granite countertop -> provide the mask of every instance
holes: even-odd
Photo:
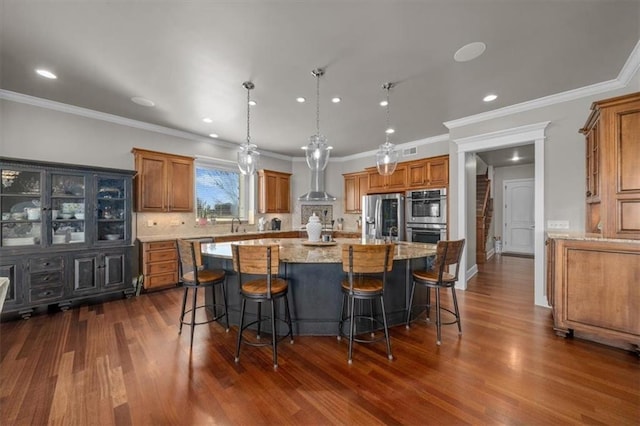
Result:
[[[181,238],[194,240],[210,238],[236,236],[256,236],[256,238],[263,236],[268,236],[269,234],[287,232],[298,232],[297,230],[293,231],[277,230],[268,230],[266,231],[257,231],[233,233],[188,236],[180,235],[164,235],[142,236],[137,236],[137,240],[141,242],[151,242],[171,240],[175,240]]]
[[[255,231],[232,233],[187,236],[183,235],[164,235],[142,236],[137,236],[137,240],[143,243],[150,242],[173,240],[180,238],[195,240],[211,238],[215,238],[239,236],[245,237],[248,236],[255,236],[255,238],[269,238],[269,235],[276,233],[292,233],[307,232],[303,229],[294,229],[290,230],[277,230]],[[334,234],[339,235],[342,233],[360,233],[360,230],[334,230]]]
[[[338,244],[331,246],[309,246],[302,243],[308,240],[299,238],[277,239],[264,238],[260,239],[240,241],[234,244],[254,245],[279,244],[281,261],[288,263],[341,263],[341,248],[343,244],[356,243],[361,243],[362,239],[352,238],[338,238],[334,241]],[[403,242],[397,242],[395,249],[394,260],[402,260],[425,257],[435,255],[436,248],[434,244]],[[201,249],[203,256],[232,259],[231,242],[219,243],[202,244]],[[370,244],[383,244],[380,240],[366,242]]]
[[[547,232],[547,238],[550,239],[576,240],[583,241],[610,242],[629,243],[633,243],[640,244],[640,240],[628,239],[619,239],[605,238],[600,234],[596,233],[576,232],[559,232],[556,231],[552,232]]]

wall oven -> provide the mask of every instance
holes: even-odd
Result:
[[[414,224],[442,224],[446,225],[447,221],[447,188],[440,188],[438,189],[431,189],[407,191],[406,196],[406,204],[405,215],[407,219],[407,225]]]
[[[437,244],[439,240],[447,240],[447,229],[445,224],[408,224],[406,229],[407,241],[424,243]]]

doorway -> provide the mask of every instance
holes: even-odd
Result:
[[[503,204],[503,252],[534,255],[534,232],[535,228],[534,205],[534,179],[514,179],[504,181]]]

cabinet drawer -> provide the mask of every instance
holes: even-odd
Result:
[[[30,302],[41,302],[50,300],[52,301],[63,297],[64,288],[62,284],[58,284],[60,285],[34,288],[30,288]]]
[[[150,263],[151,262],[162,262],[174,260],[177,260],[177,252],[174,248],[170,250],[156,251],[146,253],[146,262]]]
[[[145,289],[150,289],[175,286],[178,280],[178,276],[177,272],[173,272],[175,273],[170,273],[148,277],[145,277],[144,285]]]
[[[153,242],[147,243],[147,245],[146,249],[149,250],[176,249],[176,245],[175,241],[156,241],[158,242]]]
[[[61,269],[63,265],[63,258],[60,256],[54,256],[56,257],[51,257],[33,258],[29,260],[29,271],[32,272],[44,271]]]
[[[177,262],[173,261],[168,262],[152,263],[146,265],[146,275],[153,275],[171,273],[176,273],[178,269]]]
[[[31,287],[38,286],[57,284],[62,284],[62,271],[51,271],[49,272],[44,272],[34,273],[30,274],[30,283]]]

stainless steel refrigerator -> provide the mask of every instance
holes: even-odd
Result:
[[[362,234],[362,238],[372,238],[396,241],[405,239],[405,199],[404,194],[398,193],[390,194],[364,195],[362,201],[362,217],[363,221]]]

